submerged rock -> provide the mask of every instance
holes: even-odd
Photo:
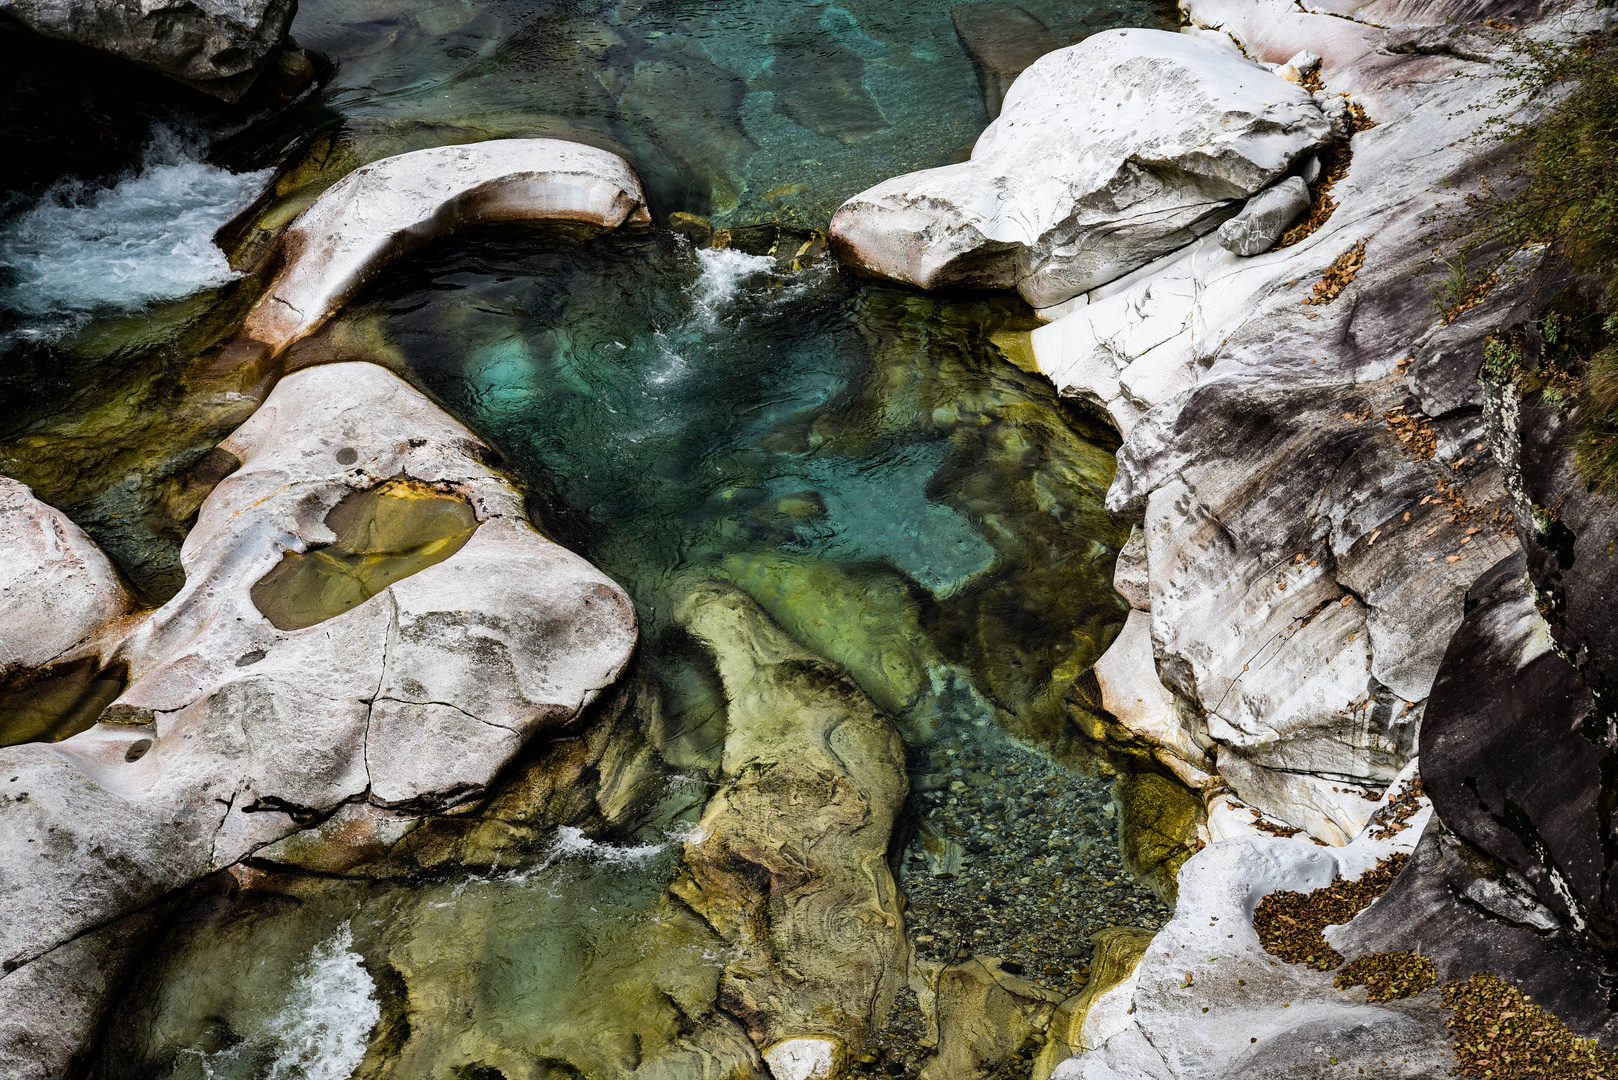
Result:
[[[1058,42],[1042,22],[1017,4],[1003,2],[957,4],[950,12],[956,33],[972,58],[990,120],[998,117],[1006,94],[1017,77],[1039,57],[1058,48]]]
[[[620,156],[585,144],[549,139],[508,139],[414,151],[364,165],[328,189],[289,226],[281,241],[287,262],[242,325],[246,340],[235,348],[274,356],[324,323],[385,263],[433,238],[473,224],[518,220],[570,221],[605,228],[650,226],[650,216],[638,177]]]
[[[712,651],[728,701],[728,725],[719,784],[685,848],[685,869],[671,890],[709,923],[734,952],[721,977],[720,1001],[762,1048],[797,1039],[833,1043],[835,1058],[862,1044],[870,1029],[888,1014],[909,958],[898,891],[886,859],[890,835],[907,790],[904,746],[892,724],[841,670],[807,651],[776,627],[743,593],[718,584],[697,584],[682,601],[679,618],[693,636]],[[791,1058],[818,1061],[826,1055],[801,1047]]]
[[[794,5],[780,30],[771,37],[773,60],[759,87],[773,92],[776,110],[813,133],[850,145],[891,126],[865,84],[866,61],[858,54],[830,38],[820,22],[828,9],[818,5]]]
[[[110,656],[129,671],[129,685],[94,728],[54,745],[26,744],[0,750],[9,783],[0,812],[0,952],[8,969],[25,968],[75,936],[119,918],[357,802],[417,812],[476,799],[532,733],[567,722],[622,671],[635,642],[635,620],[627,598],[607,577],[531,529],[517,492],[483,461],[489,454],[469,433],[396,377],[369,364],[341,364],[302,371],[283,380],[252,419],[221,445],[240,464],[209,496],[182,552],[188,581],[181,593],[134,628]],[[294,604],[302,628],[282,629],[260,607],[262,588],[289,552],[317,553],[354,540],[356,520],[386,549],[419,525],[418,510],[404,509],[402,525],[342,513],[355,494],[381,489],[434,512],[447,500],[466,507],[477,523],[452,556],[401,577],[397,563],[378,576],[357,575],[370,597],[356,604],[351,575],[334,572],[335,594],[315,587],[313,601]],[[38,1024],[52,1025],[48,994],[39,1000]]]
[[[620,115],[644,128],[663,153],[680,167],[681,174],[707,186],[706,198],[697,200],[706,213],[734,210],[739,197],[738,186],[757,147],[744,128],[739,114],[747,91],[745,81],[691,50],[639,61],[628,73],[618,102]]]
[[[239,100],[280,47],[297,8],[296,0],[228,0],[206,4],[183,0],[160,0],[131,5],[113,0],[9,0],[0,11],[0,20],[45,37],[67,42],[161,73],[225,101]]]
[[[1015,287],[1036,307],[1052,306],[1122,275],[1211,231],[1242,201],[1285,173],[1294,160],[1326,142],[1329,126],[1311,96],[1229,50],[1186,35],[1137,29],[1105,32],[1037,60],[1020,76],[1006,99],[1003,114],[979,137],[969,162],[893,178],[847,201],[830,226],[835,249],[843,259],[873,273],[923,286]]]

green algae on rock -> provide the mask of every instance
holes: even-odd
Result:
[[[406,480],[390,480],[376,487],[345,496],[324,518],[337,539],[333,543],[301,552],[288,552],[277,566],[251,588],[253,603],[280,630],[303,629],[348,611],[399,580],[446,559],[461,549],[479,526],[470,502],[463,496]]]

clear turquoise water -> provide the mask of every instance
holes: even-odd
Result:
[[[366,879],[263,877],[251,888],[208,888],[181,904],[122,994],[95,1068],[104,1080],[344,1080],[348,1075],[470,1079],[626,1075],[625,1054],[663,1063],[648,1075],[704,1076],[703,1054],[723,1051],[719,1026],[683,1013],[710,1001],[727,946],[669,902],[681,828],[698,814],[716,768],[725,707],[712,667],[672,615],[693,578],[717,579],[745,594],[802,645],[841,666],[899,727],[917,761],[963,747],[988,773],[1015,739],[1069,765],[1081,762],[1086,673],[1123,619],[1109,577],[1125,530],[1102,511],[1113,442],[1059,402],[1049,382],[1008,362],[1007,337],[1034,325],[1014,296],[931,296],[855,278],[826,261],[795,271],[735,252],[699,251],[669,231],[600,237],[509,225],[448,238],[382,275],[323,339],[402,371],[499,451],[528,493],[535,523],[625,584],[644,622],[634,698],[615,722],[658,749],[645,784],[695,783],[612,825],[579,818],[601,844],[556,857],[558,809],[524,804],[489,827],[436,821],[432,829],[468,830],[452,858]],[[900,172],[946,163],[986,122],[975,74],[942,3],[588,2],[303,2],[293,33],[336,65],[318,95],[213,148],[215,166],[279,169],[262,221],[273,225],[361,161],[431,145],[522,134],[566,135],[620,150],[645,178],[659,223],[675,210],[711,215],[719,226],[771,221],[820,228],[845,197]],[[173,481],[222,434],[186,421],[179,374],[232,311],[230,287],[135,311],[136,330],[104,321],[43,353],[62,381],[29,401],[29,418],[0,426],[0,466],[59,496],[158,598],[175,584]],[[1111,25],[1173,25],[1167,4],[1028,0],[1059,41]],[[612,846],[667,845],[639,860],[619,858]]]

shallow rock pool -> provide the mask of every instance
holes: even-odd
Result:
[[[935,991],[940,970],[978,955],[1029,982],[1028,1016],[1084,987],[1095,930],[1162,924],[1166,875],[1188,828],[1173,791],[1101,743],[1093,665],[1126,612],[1110,581],[1127,528],[1103,511],[1116,439],[1025,366],[1034,314],[1013,295],[931,294],[865,281],[836,266],[816,234],[842,199],[889,176],[950,161],[987,123],[986,89],[960,37],[1000,17],[1058,47],[1108,25],[1173,25],[1165,4],[1036,0],[955,18],[947,3],[504,3],[305,0],[292,32],[324,65],[316,89],[231,122],[178,98],[148,128],[149,152],[105,171],[65,158],[55,187],[19,188],[1,225],[0,342],[12,371],[0,381],[0,467],[83,524],[151,605],[180,588],[179,547],[210,485],[210,451],[242,418],[243,404],[193,378],[264,288],[272,237],[328,186],[363,162],[423,147],[529,134],[575,138],[624,154],[645,182],[658,228],[639,234],[521,225],[479,226],[435,242],[380,275],[335,319],[286,354],[285,369],[364,359],[401,374],[468,427],[523,490],[535,525],[618,580],[634,600],[642,637],[631,671],[570,726],[530,743],[483,798],[393,826],[343,809],[154,908],[87,1068],[104,1080],[767,1076],[761,1052],[791,1039],[831,1039],[840,1066],[867,1076],[1028,1076],[1041,1038],[958,1056],[966,1010]],[[471,523],[343,556],[355,565],[262,585],[261,609],[300,629],[367,601],[395,575],[454,555]],[[335,840],[363,827],[374,842],[364,858],[334,861]],[[107,236],[120,243],[119,275],[86,273]],[[152,200],[184,204],[165,222]]]

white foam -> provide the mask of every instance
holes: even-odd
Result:
[[[22,315],[21,337],[55,337],[84,325],[92,316],[139,310],[155,302],[178,298],[225,283],[237,276],[213,240],[214,232],[251,203],[273,174],[271,170],[237,174],[199,161],[174,138],[160,134],[144,168],[110,187],[68,183],[58,185],[25,210],[0,223],[0,306]]]
[[[347,1080],[362,1062],[371,1033],[381,1016],[373,982],[354,949],[350,926],[346,921],[336,935],[315,947],[305,972],[295,981],[285,1006],[264,1032],[279,1045],[265,1080]]]
[[[592,841],[579,828],[568,826],[558,828],[557,837],[547,864],[563,859],[572,858],[584,859],[602,865],[616,867],[638,867],[646,865],[667,848],[666,843],[621,847]]]
[[[753,275],[773,271],[776,265],[775,259],[769,256],[753,256],[734,249],[698,249],[697,255],[701,269],[700,275],[693,287],[693,302],[698,323],[709,328],[716,328],[724,309],[737,297],[746,281]]]

